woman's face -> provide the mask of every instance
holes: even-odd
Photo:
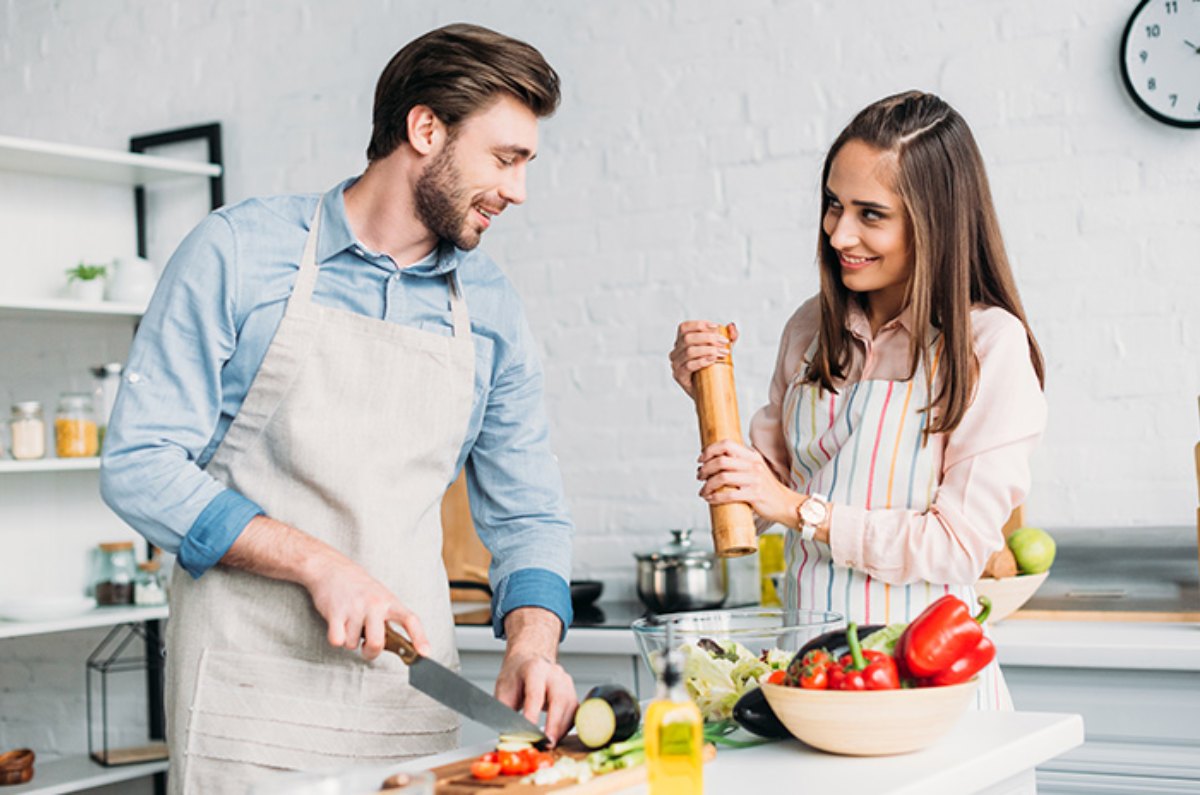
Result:
[[[852,140],[842,146],[832,161],[825,190],[827,206],[822,225],[840,262],[842,282],[847,289],[867,295],[872,316],[882,312],[884,322],[902,310],[906,286],[913,270],[910,224],[903,201],[893,189],[893,176],[896,165],[894,155],[876,149],[858,140]]]

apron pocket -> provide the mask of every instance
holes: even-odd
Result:
[[[440,752],[458,746],[458,715],[408,686],[406,672],[378,671],[356,660],[350,665],[319,664],[290,658],[210,649],[202,653],[190,718],[187,755],[285,770],[311,770],[355,763],[378,763]]]

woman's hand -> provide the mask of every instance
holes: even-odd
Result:
[[[780,482],[758,452],[737,442],[725,440],[706,447],[700,456],[697,478],[706,481],[699,495],[712,505],[742,502],[749,504],[758,516],[793,529],[798,525],[797,508],[805,498]]]
[[[735,324],[730,324],[730,337],[728,341],[720,331],[721,325],[710,321],[691,320],[681,323],[678,327],[674,346],[669,355],[673,378],[689,396],[693,396],[692,377],[695,372],[719,361],[729,355],[733,344],[739,338]]]

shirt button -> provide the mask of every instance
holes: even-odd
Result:
[[[137,383],[141,381],[141,377],[138,373],[134,372],[128,374],[127,379],[128,383]]]

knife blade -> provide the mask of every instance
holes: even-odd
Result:
[[[437,662],[418,653],[410,641],[389,623],[385,621],[385,648],[399,655],[408,666],[410,683],[419,690],[445,706],[472,720],[487,726],[502,734],[528,734],[535,745],[541,746],[547,744],[548,740],[540,728],[524,716],[501,702],[460,675]]]

